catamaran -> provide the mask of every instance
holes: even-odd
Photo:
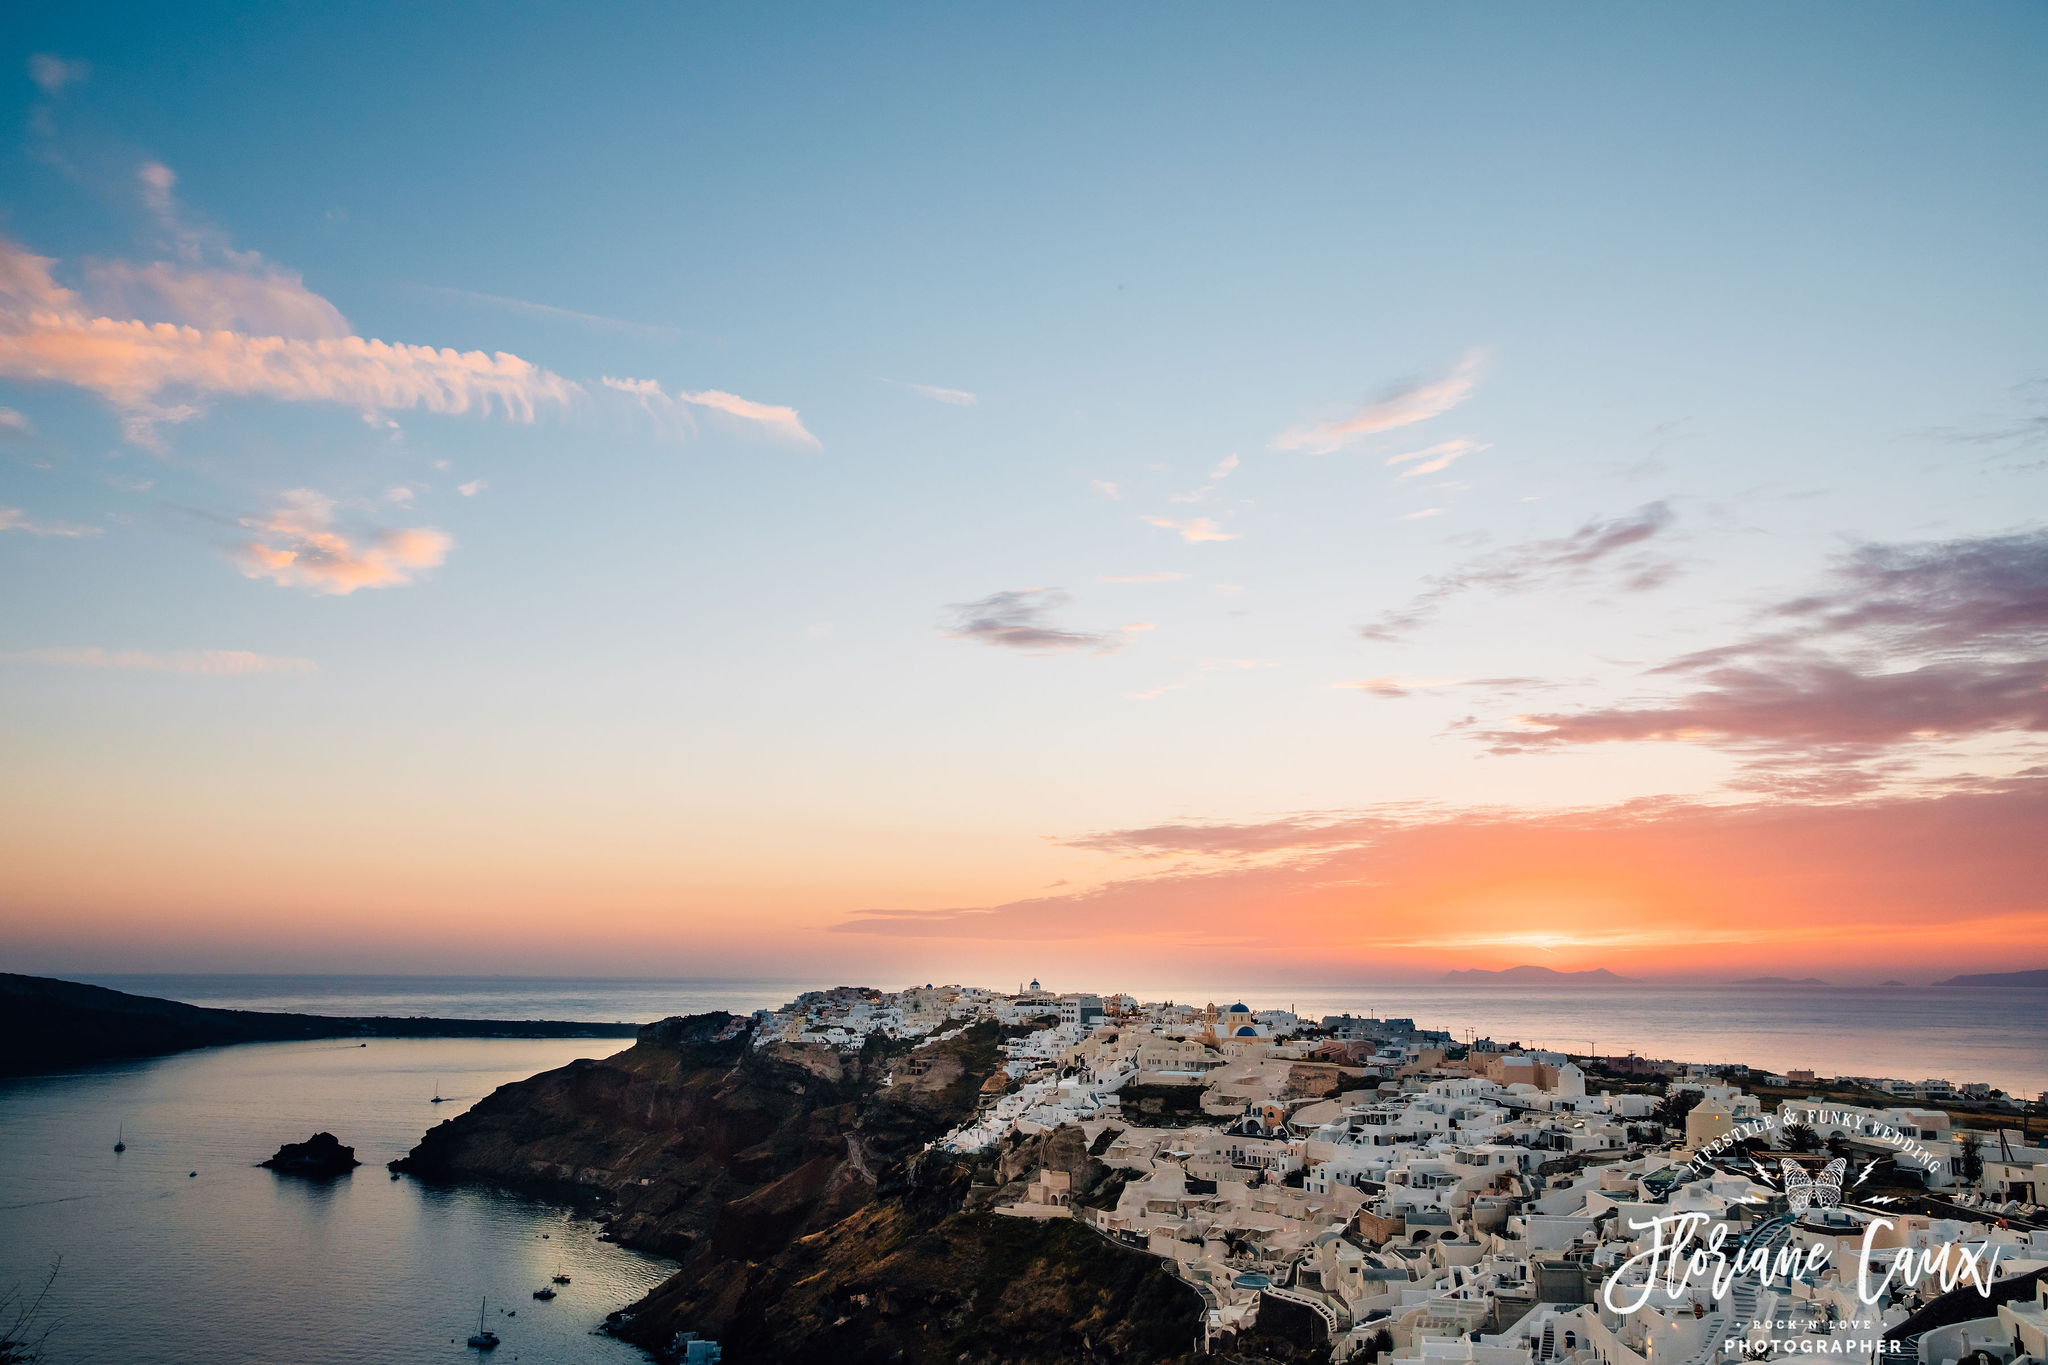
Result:
[[[485,1329],[483,1325],[487,1296],[480,1303],[478,1330],[466,1340],[469,1347],[485,1351],[493,1350],[499,1346],[501,1339],[493,1332]]]

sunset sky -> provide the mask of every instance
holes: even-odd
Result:
[[[445,971],[1117,982],[1362,979],[1529,962],[1647,976],[1783,973],[1859,981],[2048,965],[2048,8],[1961,7],[883,6],[20,6],[0,20],[0,970]]]

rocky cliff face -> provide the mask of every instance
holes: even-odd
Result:
[[[600,1061],[582,1061],[501,1089],[466,1113],[432,1130],[396,1168],[426,1179],[481,1181],[606,1204],[612,1237],[681,1261],[677,1274],[622,1315],[612,1330],[659,1354],[685,1329],[719,1340],[731,1365],[813,1361],[967,1365],[977,1362],[1161,1361],[1181,1358],[1199,1332],[1197,1300],[1147,1255],[1112,1245],[1076,1222],[1032,1223],[983,1211],[992,1189],[1048,1165],[1074,1173],[1077,1191],[1098,1186],[1107,1174],[1071,1129],[976,1164],[931,1157],[924,1147],[972,1113],[982,1082],[1000,1066],[999,1031],[989,1023],[928,1047],[873,1043],[858,1055],[798,1044],[752,1048],[748,1022],[717,1012],[648,1026],[632,1049]]]

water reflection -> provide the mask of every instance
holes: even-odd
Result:
[[[485,1096],[496,1086],[621,1044],[607,1040],[375,1040],[367,1050],[324,1042],[247,1045],[0,1084],[0,1285],[37,1285],[54,1257],[64,1257],[51,1308],[63,1327],[50,1343],[53,1365],[132,1359],[172,1365],[266,1365],[277,1360],[396,1365],[441,1355],[460,1361],[480,1296],[490,1295],[501,1355],[585,1365],[632,1365],[639,1353],[592,1330],[667,1274],[667,1265],[600,1241],[577,1214],[499,1192],[428,1187],[387,1178],[382,1166],[469,1102],[429,1105],[436,1074],[449,1094]],[[331,1131],[365,1163],[350,1175],[314,1181],[258,1167],[284,1142],[304,1142],[314,1131]],[[573,1279],[552,1303],[529,1300],[559,1263]],[[128,1151],[112,1153],[117,1124],[126,1132]]]

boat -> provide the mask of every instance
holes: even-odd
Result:
[[[117,1125],[117,1141],[113,1148],[116,1153],[122,1153],[126,1151],[124,1125]]]
[[[550,1286],[544,1286],[532,1292],[532,1298],[544,1301],[551,1300],[557,1296],[557,1291]]]
[[[435,1089],[435,1094],[430,1102],[434,1104],[439,1104],[447,1101],[439,1093],[437,1078]]]
[[[476,1332],[469,1337],[466,1343],[469,1347],[484,1351],[495,1350],[500,1344],[500,1338],[493,1332],[485,1329],[483,1325],[487,1299],[487,1295],[480,1304],[478,1327]]]

